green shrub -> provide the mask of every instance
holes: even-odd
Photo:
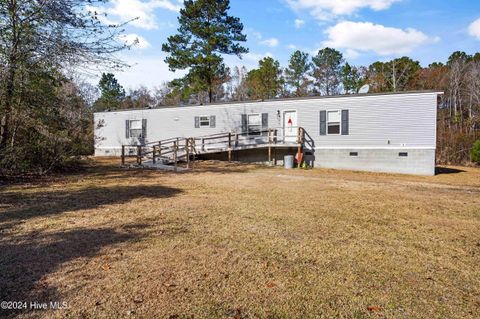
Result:
[[[480,140],[477,140],[473,145],[473,146],[470,152],[470,156],[472,161],[478,163],[476,164],[480,164]]]

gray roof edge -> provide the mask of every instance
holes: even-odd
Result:
[[[234,101],[211,103],[195,105],[175,106],[166,106],[151,108],[143,108],[121,109],[117,109],[109,111],[95,112],[93,114],[119,112],[136,111],[145,110],[143,111],[158,110],[167,109],[190,108],[197,107],[199,108],[209,106],[219,106],[237,104],[246,104],[266,102],[291,101],[314,100],[328,99],[345,98],[370,97],[382,96],[401,95],[429,94],[443,95],[444,91],[434,90],[419,90],[417,91],[387,92],[379,93],[353,94],[348,94],[328,96],[318,96],[296,97],[283,98],[260,100]]]

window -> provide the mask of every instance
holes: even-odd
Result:
[[[200,127],[210,127],[210,117],[208,116],[200,116],[199,119],[199,123]]]
[[[207,127],[211,128],[215,128],[216,124],[216,118],[213,114],[212,116],[195,116],[194,119],[194,124],[195,128],[203,128]]]
[[[340,111],[328,111],[327,116],[327,131],[329,135],[332,134],[340,134],[340,126],[341,118]]]
[[[248,114],[247,123],[247,130],[249,135],[261,135],[262,127],[262,118],[261,114]]]
[[[129,136],[133,138],[138,138],[142,136],[142,120],[130,120],[129,123]]]
[[[408,152],[400,152],[399,155],[399,157],[408,157]]]
[[[350,156],[355,157],[359,156],[358,155],[358,152],[350,152]]]
[[[147,137],[147,119],[143,119],[139,120],[135,119],[136,120],[126,120],[126,131],[125,129],[127,139],[131,138],[135,138],[144,139]]]

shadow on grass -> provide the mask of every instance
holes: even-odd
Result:
[[[0,180],[0,193],[3,187],[7,187],[13,185],[22,185],[45,186],[55,182],[66,181],[64,180],[73,181],[80,180],[86,178],[92,179],[113,180],[119,181],[129,179],[145,179],[158,177],[167,174],[177,174],[181,173],[185,174],[194,173],[216,173],[220,174],[237,173],[246,173],[251,171],[270,167],[266,165],[246,163],[242,162],[232,162],[216,160],[197,160],[191,164],[193,169],[181,172],[166,171],[157,169],[139,168],[129,168],[121,167],[119,159],[90,159],[84,162],[82,166],[75,170],[68,172],[57,173],[44,176],[25,176],[16,179]],[[186,167],[186,163],[180,163],[178,167]]]
[[[250,172],[254,170],[260,170],[270,168],[269,166],[260,164],[247,163],[237,162],[233,162],[229,163],[225,161],[200,161],[193,163],[193,168],[192,170],[181,172],[185,174],[192,173],[206,173],[204,172],[213,173],[219,173],[223,174],[236,173],[245,173]]]
[[[41,234],[34,232],[28,234],[0,240],[0,301],[27,301],[27,310],[0,310],[0,317],[14,317],[25,311],[31,312],[30,303],[36,301],[49,303],[53,301],[64,301],[55,288],[47,284],[44,277],[57,271],[62,264],[78,258],[87,258],[99,255],[101,248],[139,239],[145,235],[144,229],[149,225],[137,224],[117,230],[112,228],[88,229],[77,229],[51,234]],[[86,260],[82,267],[91,267],[95,277],[102,276],[102,265],[98,262],[90,264],[91,260]],[[86,278],[77,278],[81,281]],[[114,257],[112,258],[121,258],[121,256]]]
[[[113,159],[108,161],[104,160],[89,159],[81,162],[81,165],[69,171],[57,172],[53,172],[50,174],[38,176],[39,175],[26,175],[8,178],[9,179],[0,177],[0,192],[2,187],[7,187],[13,185],[47,185],[56,182],[68,180],[71,181],[87,178],[115,179],[116,180],[134,178],[145,178],[158,176],[158,171],[150,170],[130,170],[120,167],[120,161]]]
[[[436,167],[435,170],[435,174],[438,175],[451,174],[455,174],[465,172],[464,170],[452,168],[446,167]]]
[[[65,212],[96,208],[105,205],[126,203],[134,199],[143,198],[167,198],[175,196],[182,192],[180,189],[162,186],[142,185],[135,186],[92,187],[83,188],[78,190],[55,190],[28,192],[11,192],[1,194],[1,202],[2,206],[7,208],[0,212],[0,223],[7,223],[11,226],[18,222],[31,218],[40,217],[45,217],[53,215],[61,214]],[[8,225],[0,225],[0,230],[8,227]]]

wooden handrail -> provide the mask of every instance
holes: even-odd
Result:
[[[265,145],[269,147],[268,152],[269,162],[272,163],[272,152],[276,149],[275,145],[280,142],[287,143],[281,138],[283,134],[279,137],[279,132],[283,132],[284,128],[275,128],[275,127],[258,131],[253,134],[250,132],[236,132],[218,133],[210,135],[194,137],[177,137],[155,142],[151,142],[141,145],[122,145],[121,155],[122,165],[126,163],[125,159],[129,157],[136,157],[137,165],[142,165],[144,158],[150,158],[154,164],[160,159],[162,160],[169,159],[174,165],[176,171],[178,162],[180,158],[186,158],[187,167],[190,167],[190,160],[195,158],[199,150],[202,152],[218,149],[224,149],[228,154],[229,161],[231,160],[233,151],[239,147],[247,147],[259,145]],[[297,133],[296,144],[298,147],[298,152],[302,152],[304,146],[314,147],[313,139],[308,134],[303,127],[297,127]],[[127,148],[136,148],[136,152],[127,152]],[[276,158],[273,158],[273,162],[276,162]]]
[[[162,139],[162,143],[166,143],[164,144],[175,141],[177,140],[177,137],[173,138],[171,138],[163,140]],[[145,143],[144,146],[147,146],[156,144],[159,142],[148,142],[150,143]]]

